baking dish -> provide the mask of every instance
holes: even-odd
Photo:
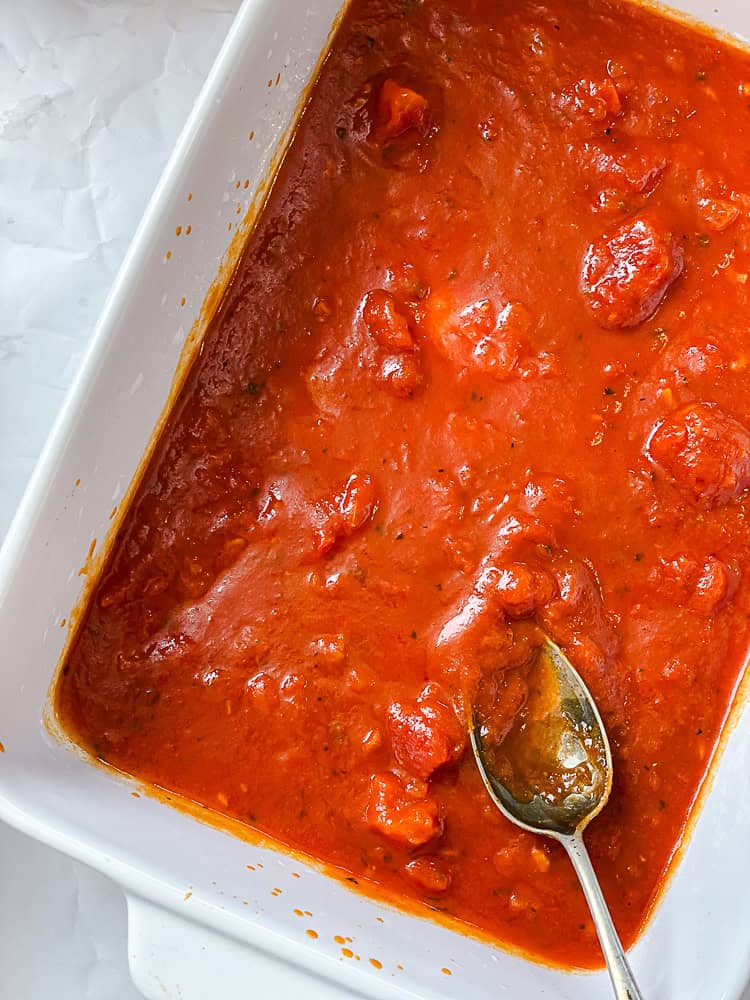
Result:
[[[111,297],[87,360],[28,492],[0,560],[0,637],[2,641],[0,716],[0,814],[19,827],[109,873],[126,888],[130,898],[131,953],[135,978],[147,996],[238,996],[251,979],[256,993],[338,995],[451,997],[470,990],[477,995],[591,997],[608,995],[604,975],[575,976],[537,966],[436,925],[374,903],[282,852],[238,840],[147,797],[133,797],[138,786],[92,765],[40,724],[50,682],[65,636],[63,624],[80,594],[93,538],[103,540],[162,411],[187,333],[255,188],[266,174],[335,17],[338,3],[318,4],[315,11],[269,0],[245,4],[155,197]],[[731,795],[732,773],[744,773],[750,746],[747,722],[739,722],[689,846],[653,922],[634,951],[634,963],[648,995],[663,997],[737,996],[747,974],[744,932],[749,905],[742,895],[746,863],[747,806]],[[747,30],[748,15],[737,4],[720,14],[723,27]],[[346,939],[352,957],[344,957],[337,937]],[[695,3],[691,12],[707,16],[712,12]]]

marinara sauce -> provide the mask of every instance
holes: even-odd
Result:
[[[595,695],[612,742],[616,780],[611,800],[586,837],[622,939],[632,943],[653,901],[707,768],[746,655],[750,609],[750,284],[750,56],[709,35],[634,5],[606,0],[353,0],[268,201],[123,525],[63,669],[57,706],[65,727],[96,756],[131,774],[187,796],[401,897],[438,909],[547,961],[576,967],[601,964],[595,933],[571,867],[559,847],[510,826],[489,802],[466,747],[463,707],[483,671],[505,671],[500,709],[511,719],[526,697],[524,665],[539,626],[563,647]]]

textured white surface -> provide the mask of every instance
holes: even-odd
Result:
[[[166,157],[233,15],[239,0],[134,0],[118,3],[101,0],[0,0],[0,306],[0,538],[4,532],[66,389],[72,379],[106,293]],[[0,828],[0,1000],[136,1000],[126,970],[125,909],[120,892],[99,875],[5,828]]]
[[[135,0],[108,3],[80,0],[28,0],[0,3],[0,304],[0,536],[4,533],[90,335],[107,292],[161,170],[239,4],[239,0]]]
[[[0,410],[0,540],[4,534],[88,340],[105,297],[158,176],[235,13],[240,0],[128,0],[124,2],[73,0],[6,0],[0,4]],[[136,1000],[127,969],[125,903],[121,891],[98,874],[0,825],[0,1000]]]

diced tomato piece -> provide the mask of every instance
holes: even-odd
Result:
[[[707,228],[717,232],[723,231],[730,227],[740,216],[740,207],[733,199],[737,197],[730,191],[724,179],[710,175],[707,171],[699,170],[697,174],[696,185],[696,204],[700,215]]]
[[[736,582],[725,563],[714,556],[709,556],[704,562],[697,580],[691,602],[693,606],[710,614],[718,610],[724,605],[736,586]]]
[[[715,405],[700,402],[690,404],[677,410],[659,425],[650,438],[648,450],[653,461],[666,470],[678,486],[698,501],[702,501],[711,506],[724,505],[750,485],[750,433],[745,426]]]
[[[464,730],[452,709],[430,696],[417,701],[395,702],[390,705],[387,716],[392,748],[398,763],[415,775],[426,778],[443,765],[457,761],[464,752],[465,740]]]
[[[581,276],[581,289],[590,311],[599,324],[605,328],[626,328],[636,326],[651,317],[661,303],[668,289],[682,271],[683,257],[681,248],[676,245],[669,234],[661,232],[653,220],[641,214],[590,245],[584,258]]]
[[[483,338],[474,348],[473,356],[480,368],[496,378],[501,379],[510,375],[517,367],[521,357],[522,347],[518,340],[511,336],[503,336],[501,331],[495,335]]]
[[[415,345],[407,319],[399,310],[393,295],[383,289],[375,289],[367,294],[362,305],[362,315],[369,333],[379,345],[394,351],[411,350]]]
[[[380,380],[392,395],[402,398],[409,398],[418,390],[422,383],[422,373],[418,359],[412,354],[391,354],[382,359],[379,375]]]
[[[555,597],[557,592],[555,582],[549,574],[541,570],[534,569],[522,563],[514,563],[499,570],[493,585],[503,611],[511,618],[518,619],[531,615],[541,606],[547,603]]]
[[[317,506],[320,517],[320,522],[317,529],[317,548],[319,553],[323,554],[329,551],[341,538],[348,537],[367,523],[377,507],[377,498],[374,485],[370,476],[354,473],[349,478],[340,491],[330,500],[321,501]]]
[[[651,156],[633,151],[616,154],[587,144],[581,155],[584,166],[592,170],[600,181],[619,192],[626,194],[639,194],[652,191],[667,169],[668,161],[662,157]]]
[[[624,65],[618,61],[614,60],[609,60],[607,67],[608,76],[614,84],[620,97],[625,96],[632,92],[635,86],[635,82]]]
[[[666,593],[674,603],[680,606],[688,605],[707,614],[711,614],[720,609],[733,595],[739,581],[737,574],[724,561],[711,554],[704,559],[684,553],[679,553],[668,559],[664,558],[651,572],[650,577],[660,588],[662,593]]]
[[[277,711],[279,702],[279,684],[270,674],[264,671],[260,671],[247,679],[245,686],[245,692],[252,701],[252,710],[268,715]]]
[[[366,819],[371,828],[395,841],[412,846],[420,846],[439,836],[442,828],[437,802],[427,794],[427,789],[423,782],[404,783],[392,771],[372,775]]]
[[[498,310],[494,302],[488,299],[480,299],[456,310],[452,303],[432,295],[428,303],[425,327],[430,337],[444,354],[459,365],[474,369],[479,369],[499,379],[504,379],[515,372],[525,349],[532,322],[529,312],[520,302],[507,302]]]
[[[570,559],[565,561],[556,569],[559,592],[559,603],[565,607],[570,612],[595,604],[601,604],[601,595],[599,586],[592,568],[580,560]]]
[[[394,296],[383,289],[375,289],[366,295],[362,308],[362,316],[369,333],[379,346],[392,352],[380,357],[379,380],[392,395],[403,398],[411,397],[421,384],[422,376],[416,345],[407,319],[399,310]]]
[[[650,580],[657,585],[662,593],[667,594],[672,601],[678,604],[683,604],[687,602],[693,592],[700,568],[697,558],[682,551],[669,558],[662,557],[650,572]]]
[[[374,511],[376,504],[376,497],[374,485],[369,475],[361,475],[354,473],[349,478],[336,499],[338,509],[342,516],[344,525],[347,533],[351,533],[364,525],[369,519]]]
[[[618,116],[622,111],[622,105],[619,92],[613,80],[606,78],[602,80],[583,82],[582,90],[591,98],[591,104],[587,109],[594,120],[604,120],[604,118]]]
[[[571,657],[577,668],[583,671],[600,671],[618,649],[618,638],[611,618],[605,608],[601,585],[593,568],[584,561],[564,555],[552,559],[550,568],[555,577],[559,595],[539,610],[539,616],[548,633]]]
[[[422,891],[429,896],[438,896],[447,892],[451,884],[451,876],[444,864],[439,858],[424,856],[409,862],[404,866],[404,871],[408,878]]]
[[[622,113],[622,105],[618,89],[612,79],[606,78],[599,80],[579,80],[571,90],[563,94],[562,101],[562,106],[571,115],[584,118],[594,122],[602,122],[609,118],[616,117]]]
[[[624,153],[620,159],[623,182],[635,193],[651,192],[668,167],[668,161],[663,158],[648,159],[646,156],[633,153]]]
[[[386,79],[381,86],[377,101],[376,124],[377,138],[381,141],[387,141],[397,137],[412,128],[418,128],[424,126],[428,109],[428,102],[423,96],[391,79]]]
[[[740,210],[738,206],[725,199],[718,198],[700,197],[697,202],[700,215],[707,227],[715,232],[722,232],[731,226],[740,217]]]

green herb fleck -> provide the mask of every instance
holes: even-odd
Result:
[[[610,396],[615,395],[615,390],[608,386],[606,388],[605,386],[603,391],[605,396]]]
[[[642,561],[644,557],[644,553],[640,552],[636,552],[634,556],[634,561],[638,562]]]
[[[336,128],[336,134],[338,138],[343,140],[347,138],[348,132],[345,127],[340,126]]]
[[[414,630],[412,630],[411,634],[411,638],[414,640],[416,640],[417,636],[417,632]]]
[[[262,387],[260,383],[250,381],[247,385],[246,390],[249,395],[253,396],[257,395],[260,391]]]

